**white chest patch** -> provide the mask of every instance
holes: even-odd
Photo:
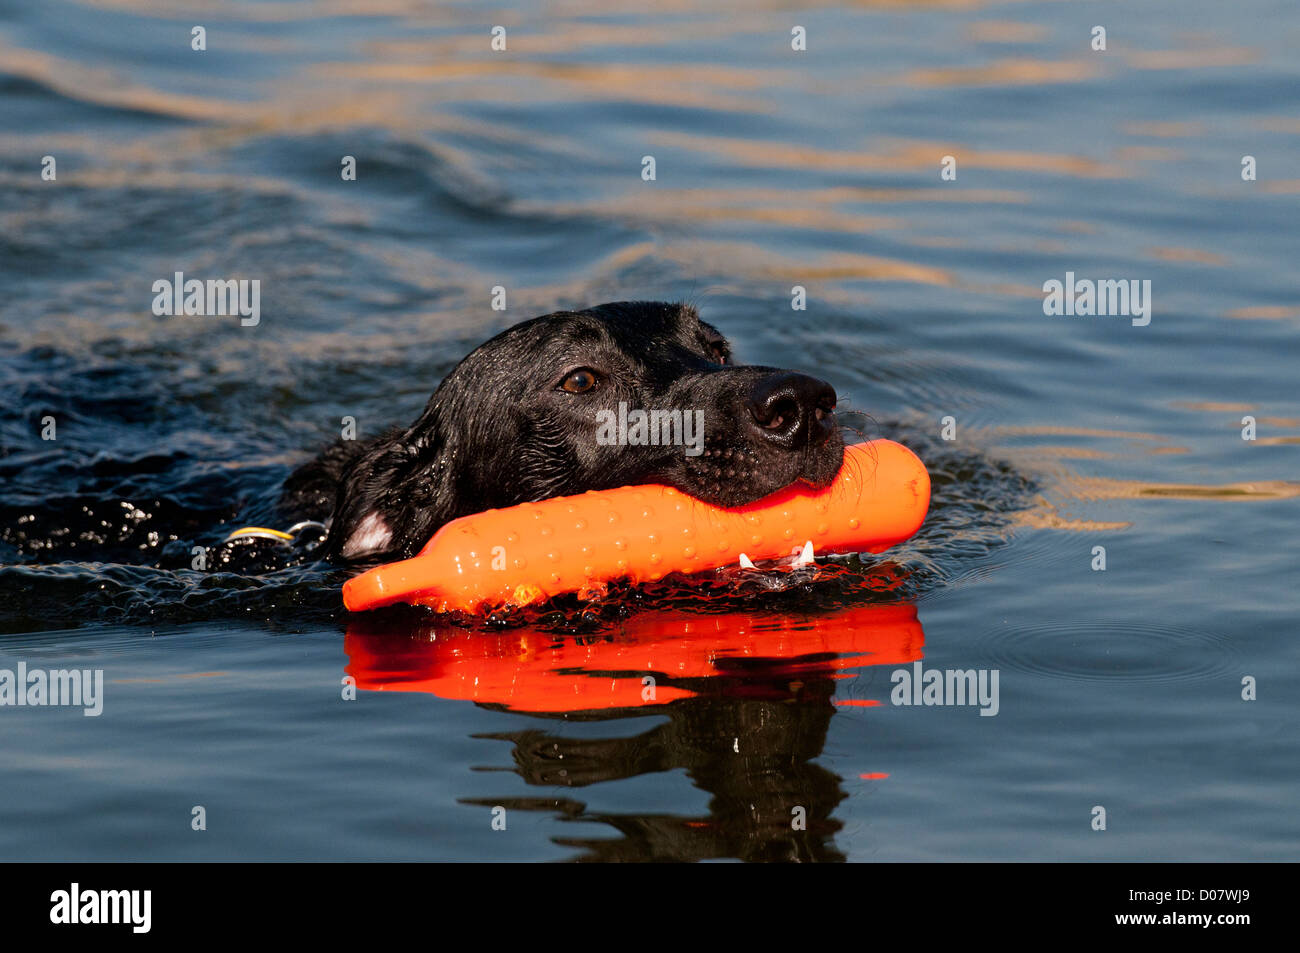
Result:
[[[344,557],[351,558],[387,549],[392,537],[392,532],[382,518],[373,511],[365,516],[343,546],[341,552]]]

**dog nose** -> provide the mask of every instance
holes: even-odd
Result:
[[[788,372],[774,374],[762,379],[754,385],[745,404],[760,435],[767,441],[789,450],[796,450],[818,446],[826,442],[835,430],[833,415],[837,399],[836,391],[825,381],[803,374]]]

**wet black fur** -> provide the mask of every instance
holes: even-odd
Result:
[[[413,555],[443,523],[473,512],[590,490],[653,482],[674,486],[695,497],[726,507],[752,502],[799,479],[820,487],[831,481],[842,463],[843,445],[833,416],[835,393],[827,383],[794,372],[732,364],[728,342],[689,305],[622,301],[575,312],[556,312],[512,326],[473,351],[443,380],[414,424],[393,429],[370,441],[340,441],[288,478],[282,503],[288,512],[330,521],[325,555],[344,560]],[[704,453],[689,457],[681,446],[610,446],[597,443],[597,410],[616,410],[621,400],[631,409],[703,411]],[[371,513],[392,533],[380,550],[360,549],[353,538]],[[559,385],[580,367],[596,371],[600,383],[589,393],[569,393]]]

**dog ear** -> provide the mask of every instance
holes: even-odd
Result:
[[[334,513],[331,521],[327,546],[331,555],[348,561],[389,552],[393,539],[393,524],[398,514],[392,512],[392,488],[400,482],[406,470],[406,457],[395,437],[384,437],[377,441],[356,457],[342,475],[338,488]]]
[[[444,523],[478,507],[475,492],[489,478],[477,469],[489,466],[492,480],[510,479],[506,472],[481,458],[481,449],[490,442],[480,436],[470,441],[467,428],[474,426],[500,432],[503,415],[499,393],[481,387],[476,377],[466,371],[482,350],[481,346],[460,362],[433,392],[420,416],[408,427],[391,430],[351,461],[341,474],[325,555],[354,561],[384,555],[412,557]],[[468,442],[475,448],[475,455],[461,452]],[[507,437],[499,436],[498,443],[513,445]]]
[[[381,439],[354,460],[340,482],[329,534],[328,555],[350,561],[390,554],[410,556],[420,549],[438,526],[447,521],[451,498],[448,468],[441,460],[442,442],[424,428],[416,438],[412,428]]]

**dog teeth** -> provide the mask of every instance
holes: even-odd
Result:
[[[739,565],[741,569],[757,569],[754,564],[746,554],[742,552],[739,555]]]
[[[814,551],[812,542],[809,539],[804,545],[793,565],[795,569],[814,564]]]

